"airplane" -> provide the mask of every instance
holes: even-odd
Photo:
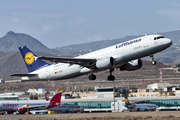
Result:
[[[57,113],[80,113],[84,112],[84,108],[78,105],[63,105],[63,104],[62,102],[61,106],[59,106],[52,108],[48,109],[49,111],[53,111]],[[48,95],[46,93],[45,96],[46,101],[49,101],[50,99]]]
[[[84,108],[82,106],[76,105],[60,105],[62,106],[58,106],[53,108],[48,109],[49,111],[53,111],[57,113],[83,113],[84,112]]]
[[[4,101],[0,102],[0,111],[6,111],[8,115],[9,114],[14,114],[12,113],[17,112],[19,114],[25,114],[25,113],[30,111],[31,110],[44,110],[53,108],[61,105],[61,104],[62,88],[58,88],[57,93],[48,101],[42,101],[38,100],[37,102],[37,100],[33,101]]]
[[[89,80],[95,80],[97,76],[93,74],[99,72],[110,69],[110,75],[106,78],[110,81],[114,81],[115,77],[112,73],[116,67],[122,71],[126,70],[127,71],[131,71],[139,69],[142,67],[142,62],[140,58],[148,56],[150,56],[150,60],[151,60],[153,65],[157,64],[156,63],[154,59],[154,54],[164,50],[172,45],[172,40],[161,35],[155,34],[151,35],[147,35],[127,41],[102,49],[89,53],[75,57],[47,57],[43,56],[39,57],[35,54],[29,49],[25,46],[19,47],[20,52],[28,69],[29,73],[27,74],[12,74],[11,76],[20,76],[22,81],[38,81],[45,80],[49,81],[54,80],[62,80],[84,75],[90,74],[89,76]],[[47,60],[53,62],[55,63],[53,64],[49,64],[42,60]]]
[[[129,101],[127,97],[125,97],[125,106],[130,112],[145,111],[156,111],[156,107],[157,108],[159,107],[155,104],[144,104],[136,102],[134,103],[129,103]]]

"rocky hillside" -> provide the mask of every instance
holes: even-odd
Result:
[[[60,56],[76,56],[80,55],[100,49],[105,48],[105,47],[120,43],[128,40],[133,39],[143,35],[133,36],[127,36],[123,38],[114,39],[108,40],[104,40],[93,42],[78,44],[71,45],[62,47],[58,47],[53,49],[50,49],[34,38],[29,35],[22,33],[17,33],[10,31],[4,36],[0,38],[0,51],[2,51],[7,53],[9,52],[18,51],[18,47],[25,45],[26,45],[32,50],[43,51],[43,52],[52,54]],[[163,63],[169,63],[180,62],[180,53],[179,55],[180,47],[180,30],[176,30],[178,31],[173,31],[160,33],[156,33],[159,34],[164,35],[164,36],[173,40],[173,45],[164,51],[161,52],[157,54],[155,54],[155,60],[156,60]]]
[[[105,40],[87,43],[84,43],[75,45],[71,45],[59,48],[55,50],[50,49],[44,45],[36,39],[26,34],[22,33],[15,33],[11,31],[1,38],[0,39],[0,51],[4,51],[0,53],[0,78],[7,79],[20,79],[8,76],[11,74],[20,73],[27,73],[27,70],[24,63],[22,58],[18,50],[19,45],[20,46],[26,45],[32,50],[36,50],[34,51],[37,55],[42,56],[54,56],[54,54],[61,56],[77,56],[77,55],[86,53],[99,49],[122,42],[128,40],[135,38],[140,36],[130,36],[122,38],[110,40]],[[180,56],[179,52],[180,48],[180,31],[170,31],[172,32],[158,33],[163,35],[165,35],[164,36],[172,39],[174,43],[171,47],[166,50],[155,55],[155,60],[163,63],[167,63],[180,62]],[[39,52],[39,51],[43,51],[44,52]]]
[[[54,48],[60,52],[59,55],[60,56],[77,56],[77,55],[86,53],[100,49],[111,45],[117,44],[121,42],[122,42],[139,37],[144,35],[139,35],[135,36],[127,36],[123,38],[120,38],[108,40],[104,40],[93,42],[78,44],[77,44],[61,47]],[[163,63],[169,63],[180,62],[180,30],[176,30],[178,31],[172,31],[160,33],[156,33],[156,34],[160,34],[164,36],[173,40],[173,45],[164,51],[161,52],[157,54],[155,54],[155,60],[156,60]]]
[[[33,50],[42,51],[47,53],[51,53],[54,54],[59,53],[55,50],[50,49],[41,43],[41,42],[34,38],[26,34],[22,33],[14,33],[13,31],[9,31],[6,35],[0,38],[0,51],[6,52],[6,53],[14,51],[18,51],[18,47],[26,45],[27,46],[31,49]]]

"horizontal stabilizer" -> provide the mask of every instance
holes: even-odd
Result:
[[[24,77],[31,77],[39,75],[37,74],[11,74],[13,75],[9,75],[11,76]]]

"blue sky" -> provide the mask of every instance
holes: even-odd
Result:
[[[140,34],[163,32],[180,29],[180,0],[163,1],[165,0],[126,0],[128,1],[122,0],[28,0],[0,0],[0,37],[2,37],[9,31],[13,31],[16,33],[25,33],[37,39],[45,45],[51,48],[63,46],[73,44],[102,40],[118,38],[131,35],[142,35]]]

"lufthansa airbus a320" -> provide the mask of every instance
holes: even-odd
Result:
[[[19,48],[25,63],[28,69],[29,73],[25,74],[14,74],[11,76],[20,76],[23,81],[27,81],[48,80],[59,80],[71,78],[86,74],[89,74],[89,80],[93,80],[97,79],[95,73],[106,70],[110,69],[110,75],[106,78],[111,81],[115,80],[115,76],[112,75],[112,71],[113,72],[115,68],[119,68],[121,70],[125,70],[129,71],[136,70],[142,67],[142,62],[140,58],[147,56],[150,56],[150,60],[151,60],[153,65],[155,65],[157,61],[154,61],[154,54],[166,49],[172,45],[172,40],[161,35],[153,34],[155,35],[147,35],[118,44],[102,49],[83,55],[76,57],[68,58],[70,57],[39,57],[30,50],[25,46]],[[54,62],[54,64],[49,64],[42,60],[48,60]]]

